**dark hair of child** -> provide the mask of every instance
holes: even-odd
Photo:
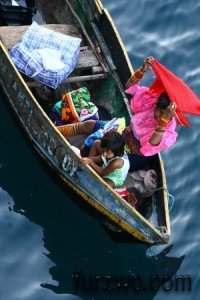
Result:
[[[113,152],[114,156],[119,156],[119,157],[123,156],[124,152],[125,141],[123,136],[119,133],[116,131],[112,130],[110,131],[105,133],[101,140],[101,146],[103,149],[110,150]]]

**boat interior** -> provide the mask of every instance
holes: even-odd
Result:
[[[53,122],[56,123],[51,113],[54,104],[61,99],[63,93],[82,87],[83,85],[87,87],[91,94],[108,75],[108,72],[104,58],[101,52],[98,48],[98,45],[91,45],[88,41],[84,42],[85,38],[83,38],[75,27],[71,25],[52,24],[48,25],[42,25],[59,32],[76,37],[82,38],[80,54],[75,68],[68,78],[55,90],[31,79],[22,74],[23,77],[33,94],[39,103]],[[144,197],[133,187],[131,183],[133,179],[130,175],[128,177],[125,184],[130,193],[134,193],[138,200],[137,210],[154,226],[163,228],[163,232],[165,232],[165,217],[163,213],[165,210],[163,202],[158,200],[162,197],[163,193],[162,189],[158,189],[153,195]],[[27,30],[27,26],[4,26],[0,28],[0,38],[8,51],[18,43],[23,33]],[[99,118],[102,119],[110,119],[114,116],[109,106],[106,106],[107,102],[101,103],[101,99],[92,99],[92,100],[98,108]],[[147,167],[145,171],[153,168],[157,173],[157,178],[158,180],[157,187],[163,187],[162,176],[159,174],[160,170],[157,160]],[[85,138],[85,136],[78,136],[70,139],[69,140],[72,145],[78,148],[82,145]]]
[[[35,0],[0,0],[0,24],[3,25],[12,25],[20,23],[21,24],[31,24],[32,22],[32,17],[36,14],[37,10],[36,7]]]

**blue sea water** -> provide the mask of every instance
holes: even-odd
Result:
[[[200,164],[199,155],[200,151],[199,132],[200,119],[196,116],[190,116],[191,128],[178,127],[179,138],[176,144],[162,153],[165,166],[168,189],[175,199],[170,213],[172,234],[168,245],[150,246],[142,244],[115,242],[108,234],[92,214],[78,205],[80,201],[70,190],[64,189],[35,154],[28,143],[5,102],[1,100],[0,109],[0,128],[1,136],[0,159],[0,300],[74,300],[78,299],[91,300],[103,300],[140,299],[144,300],[187,299],[198,300],[200,291],[199,275],[200,259],[199,251],[200,243],[200,220],[199,216],[200,206]],[[146,0],[118,0],[103,0],[103,4],[109,11],[122,38],[134,68],[139,67],[147,56],[152,55],[187,83],[200,98],[200,37],[199,24],[200,2],[192,0],[168,0],[164,1]],[[132,274],[139,276],[131,289],[116,288],[112,290],[104,289],[92,290],[91,283],[95,276],[108,276],[127,279]],[[175,290],[175,275],[190,276],[192,284],[191,291]],[[156,275],[154,283],[156,287],[158,282],[172,276],[170,280],[156,291],[149,288],[145,291],[136,292],[134,288],[139,287],[142,280],[148,288],[151,277]],[[78,292],[75,277],[78,270],[82,270],[81,277],[86,279]],[[144,85],[151,83],[152,77],[149,71],[143,80]],[[0,93],[0,100],[4,98]]]

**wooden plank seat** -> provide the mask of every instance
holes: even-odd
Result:
[[[7,49],[10,50],[19,42],[22,35],[28,28],[30,26],[2,26],[0,29],[0,38]],[[93,50],[89,49],[87,46],[83,46],[80,50],[79,58],[75,67],[75,70],[79,70],[94,69],[98,66],[100,71],[104,71],[100,67],[100,63],[98,58]],[[73,25],[59,24],[44,24],[43,26],[52,30],[68,35],[81,38],[81,36],[77,29]],[[75,76],[67,78],[66,81],[70,82],[87,80],[91,80],[102,79],[106,77],[106,73],[100,74],[93,74],[86,76]],[[31,86],[42,85],[36,82],[31,82],[27,84]]]

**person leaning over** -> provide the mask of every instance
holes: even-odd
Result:
[[[133,117],[131,119],[130,124],[125,130],[126,151],[127,151],[131,166],[130,171],[134,171],[144,167],[149,162],[156,153],[168,148],[175,143],[178,134],[175,132],[176,126],[175,112],[177,106],[175,102],[172,102],[166,92],[162,92],[161,94],[151,93],[150,92],[148,87],[140,86],[140,81],[146,72],[153,64],[153,57],[150,56],[145,59],[143,64],[128,80],[126,84],[126,93],[131,95],[130,105],[131,109],[134,113]]]
[[[88,158],[80,158],[81,163],[90,165],[112,188],[122,187],[125,180],[127,176],[128,172],[130,166],[128,158],[124,150],[125,143],[124,138],[121,134],[117,132],[112,130],[105,133],[101,140],[97,139],[91,146],[90,153]]]

